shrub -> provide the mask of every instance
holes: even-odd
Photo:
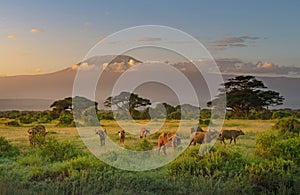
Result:
[[[272,111],[268,110],[264,110],[259,112],[256,111],[250,112],[249,117],[249,119],[257,119],[266,120],[270,120],[272,117],[272,113],[273,115]]]
[[[168,115],[167,117],[168,119],[179,120],[181,119],[181,112],[180,111],[177,111],[173,112],[169,114]]]
[[[294,117],[286,117],[281,119],[274,125],[273,129],[279,130],[279,132],[283,134],[294,133],[299,134],[300,130],[300,123],[298,119]]]
[[[288,188],[292,188],[293,182],[293,177],[290,172],[292,164],[294,164],[290,161],[287,161],[280,158],[271,161],[267,160],[261,161],[263,162],[253,163],[249,166],[247,165],[246,164],[245,169],[249,175],[250,182],[252,182],[257,187],[259,191],[264,191],[268,193],[272,192],[276,194],[276,192],[279,188],[281,184],[282,185]]]
[[[98,118],[90,115],[86,116],[83,116],[83,122],[84,124],[81,125],[88,126],[99,126],[99,122]]]
[[[8,142],[9,141],[4,138],[6,137],[0,137],[0,157],[9,157],[14,156],[19,154],[19,152],[18,148],[12,145]]]
[[[207,119],[200,119],[199,122],[200,125],[208,126],[210,123],[211,122],[209,118],[205,118]]]
[[[274,148],[276,144],[277,136],[275,132],[271,131],[267,131],[263,133],[258,135],[256,139],[256,153],[262,156],[265,155],[266,155]]]
[[[218,176],[222,175],[224,177],[233,177],[240,174],[240,171],[242,171],[244,166],[249,163],[242,157],[242,155],[227,148],[220,148],[216,151],[211,151],[206,154],[202,157],[198,155],[198,150],[191,148],[192,149],[181,156],[170,164],[168,169],[170,175],[185,176],[189,175],[198,176],[210,177],[218,175]]]
[[[20,124],[16,121],[11,121],[5,124],[8,126],[19,127],[20,127]]]
[[[292,116],[292,114],[288,112],[280,111],[275,111],[272,115],[272,119],[280,119],[286,117]]]
[[[40,148],[40,154],[48,159],[52,162],[57,161],[62,161],[74,158],[75,157],[82,155],[83,153],[78,150],[74,144],[73,144],[69,141],[62,142],[58,142],[54,137],[49,137],[46,141],[44,145]]]
[[[36,120],[32,118],[27,116],[23,116],[19,118],[20,122],[24,124],[30,124],[34,122]]]
[[[275,145],[270,152],[274,159],[275,158],[282,158],[286,160],[290,160],[300,165],[300,136],[299,136],[285,140],[282,140]]]
[[[38,119],[38,123],[50,123],[52,119],[53,118],[49,115],[45,115],[43,116]]]
[[[57,126],[62,127],[74,127],[75,125],[74,119],[72,114],[70,113],[63,113],[59,118],[59,124],[58,122]]]
[[[103,119],[106,120],[114,120],[114,116],[112,112],[101,112],[98,114],[98,118],[101,120]]]

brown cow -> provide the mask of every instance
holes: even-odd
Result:
[[[145,128],[141,128],[139,134],[139,135],[140,140],[142,138],[146,138],[147,134],[150,134],[150,130],[149,130]]]
[[[202,144],[204,140],[205,143],[210,143],[213,139],[217,138],[217,137],[219,133],[217,130],[208,130],[210,131],[197,132],[193,132],[195,133],[191,134],[190,144],[189,144],[190,146],[193,142],[193,145],[196,145],[196,143],[201,144]]]
[[[193,142],[193,145],[196,145],[196,143],[202,144],[203,140],[204,141],[206,134],[206,132],[193,132],[195,133],[191,134],[191,140],[189,145],[191,145]]]
[[[45,137],[47,134],[45,126],[41,125],[38,125],[36,126],[27,130],[30,144],[31,145],[35,147],[36,145],[40,146],[41,145],[45,142]]]
[[[190,135],[191,134],[195,132],[204,132],[204,131],[201,127],[197,126],[199,127],[192,127],[190,131]]]
[[[236,144],[236,138],[240,135],[245,135],[243,131],[241,130],[222,130],[219,137],[220,137],[220,141],[221,145],[223,141],[224,144],[226,144],[224,140],[226,137],[226,139],[230,139],[230,145],[233,139],[235,144]]]
[[[190,130],[190,140],[192,140],[196,132],[205,132],[202,128],[198,126],[199,127],[192,127]]]
[[[172,147],[174,150],[179,144],[180,146],[181,140],[181,138],[177,135],[175,134],[177,133],[172,134],[166,133],[162,133],[158,138],[158,153],[160,153],[161,148],[166,156],[167,155],[166,152],[166,148],[168,147]]]
[[[98,135],[99,135],[100,141],[100,146],[104,146],[105,145],[105,141],[107,134],[106,128],[103,132],[103,130],[99,130],[95,133]]]
[[[124,130],[122,130],[118,132],[119,138],[121,144],[124,144],[125,138],[125,134],[126,134]]]

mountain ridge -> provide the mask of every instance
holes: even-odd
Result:
[[[0,99],[49,99],[54,100],[72,96],[74,80],[77,73],[78,72],[71,67],[70,67],[54,72],[45,74],[33,75],[24,75],[0,77]],[[108,66],[115,68],[124,68],[119,72],[105,67],[105,73],[101,77],[100,83],[95,91],[96,95],[95,101],[99,102],[100,107],[103,107],[103,103],[104,99],[111,95],[111,91],[114,83],[119,78],[123,71],[127,68],[131,67],[130,60],[133,60],[134,64],[143,62],[130,56],[121,56],[118,60],[107,62],[100,56],[96,56],[94,59],[98,62],[95,66],[104,68],[103,64],[108,63]],[[278,77],[259,77],[258,75],[257,79],[262,80],[269,89],[277,91],[286,98],[283,107],[299,108],[300,104],[298,88],[294,83],[299,83],[300,78]],[[154,102],[166,102],[174,105],[178,104],[178,99],[174,97],[176,94],[165,86],[154,83],[149,83],[137,88],[135,92],[142,96],[150,99]],[[190,80],[195,89],[199,92],[198,97],[200,100],[200,106],[205,107],[207,102],[210,98],[205,80],[197,73],[191,72],[184,72],[185,76]],[[81,67],[84,63],[92,64],[92,60],[88,59],[76,64]],[[224,80],[234,76],[233,75],[223,74]],[[176,78],[172,78],[171,75],[165,75],[176,82]],[[183,87],[179,83],[178,87]],[[111,59],[113,56],[106,57]],[[188,93],[186,98],[189,98]]]

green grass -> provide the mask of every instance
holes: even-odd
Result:
[[[276,121],[252,120],[225,120],[224,129],[242,129],[246,135],[237,137],[237,144],[230,144],[226,139],[227,145],[221,144],[218,140],[209,153],[202,157],[198,155],[200,145],[191,146],[175,160],[166,166],[149,171],[135,172],[120,170],[103,163],[89,152],[80,138],[76,128],[68,127],[56,127],[54,122],[50,124],[44,124],[49,132],[47,144],[41,148],[33,148],[29,146],[27,130],[31,125],[23,125],[19,127],[10,127],[5,125],[7,119],[0,119],[0,135],[6,138],[12,146],[21,152],[11,155],[0,157],[0,194],[300,194],[299,186],[300,180],[299,162],[292,159],[284,159],[280,157],[280,151],[276,150],[278,157],[272,159],[257,155],[256,139],[262,133],[270,130]],[[140,140],[134,135],[127,134],[124,147],[139,150],[152,147],[156,148],[158,134],[162,132],[175,132],[179,121],[167,121],[162,128],[152,135],[146,141]],[[115,121],[104,120],[100,122],[108,132],[108,136],[119,145],[117,132],[121,129]],[[137,121],[147,127],[149,121]],[[188,123],[183,126],[189,130]],[[155,120],[154,127],[160,122]]]

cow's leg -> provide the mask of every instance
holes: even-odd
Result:
[[[231,136],[230,141],[230,145],[232,142],[233,138]]]
[[[234,138],[234,142],[236,145],[236,138]]]
[[[224,136],[223,138],[222,136],[222,140],[224,144],[225,145],[226,145],[225,140]]]
[[[161,148],[159,144],[158,149],[158,156],[160,153]]]
[[[163,146],[163,150],[165,157],[167,155],[166,150],[166,145]]]

